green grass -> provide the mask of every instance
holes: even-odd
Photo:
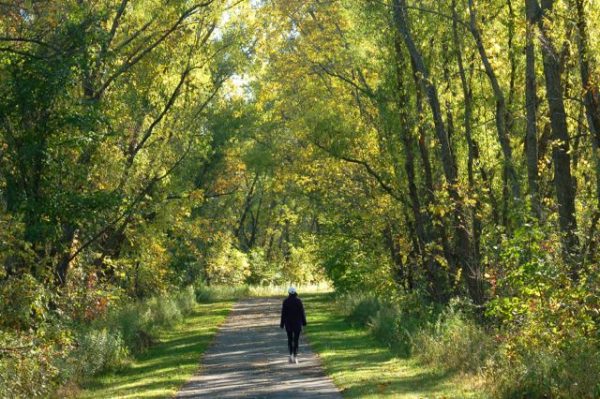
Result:
[[[352,327],[334,307],[332,294],[310,294],[302,296],[309,324],[306,330],[308,339],[312,347],[319,355],[327,372],[342,392],[344,398],[431,398],[443,399],[458,398],[479,398],[474,377],[455,375],[445,372],[433,370],[420,364],[414,359],[404,359],[396,356],[385,346],[374,339],[366,329]]]
[[[219,326],[224,320],[232,306],[232,301],[225,301],[207,304],[198,304],[192,314],[187,317],[183,322],[172,329],[162,331],[159,337],[159,343],[138,357],[123,369],[107,374],[95,377],[83,384],[83,389],[78,396],[84,398],[161,398],[172,397],[177,391],[194,373],[198,369],[200,356],[210,343]]]
[[[319,355],[327,372],[342,391],[344,398],[417,398],[422,399],[479,398],[474,378],[437,371],[419,364],[417,360],[400,358],[372,337],[366,329],[352,327],[334,307],[332,293],[305,293],[302,297],[305,304],[309,325],[306,331],[312,347]],[[84,384],[78,396],[82,398],[161,398],[172,397],[177,391],[197,370],[200,356],[210,343],[218,327],[224,320],[232,305],[231,300],[197,305],[194,313],[173,329],[163,331],[158,344],[136,359],[126,368],[112,373],[95,377]]]

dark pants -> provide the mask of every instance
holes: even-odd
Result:
[[[290,355],[297,355],[299,343],[299,338],[301,331],[301,329],[287,329],[286,327],[286,331],[288,339],[288,346]]]

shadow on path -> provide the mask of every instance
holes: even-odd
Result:
[[[177,398],[322,398],[341,399],[339,392],[332,382],[324,373],[317,358],[305,342],[301,341],[299,354],[300,364],[289,364],[287,358],[287,340],[285,332],[279,328],[279,314],[282,299],[272,298],[253,298],[240,301],[233,308],[227,320],[221,327],[213,345],[207,350],[202,358],[200,371],[178,393]]]

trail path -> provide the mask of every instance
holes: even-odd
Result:
[[[266,298],[252,298],[239,301],[233,308],[226,321],[219,330],[214,343],[203,355],[199,372],[178,393],[177,398],[267,398],[271,399],[296,398],[316,398],[341,399],[341,395],[330,379],[325,375],[318,359],[301,335],[299,355],[300,364],[289,364],[287,354],[287,340],[285,332],[278,327],[282,299]],[[307,314],[309,325],[311,314]]]

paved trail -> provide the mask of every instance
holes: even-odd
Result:
[[[202,357],[200,370],[178,393],[177,398],[267,398],[271,399],[296,398],[316,398],[341,399],[341,395],[332,382],[324,373],[317,358],[301,337],[299,356],[300,364],[289,364],[287,358],[287,339],[284,330],[279,329],[279,319],[282,299],[268,298],[253,298],[240,301],[235,305],[226,321],[221,327],[213,344]],[[306,315],[310,324],[310,314]]]

